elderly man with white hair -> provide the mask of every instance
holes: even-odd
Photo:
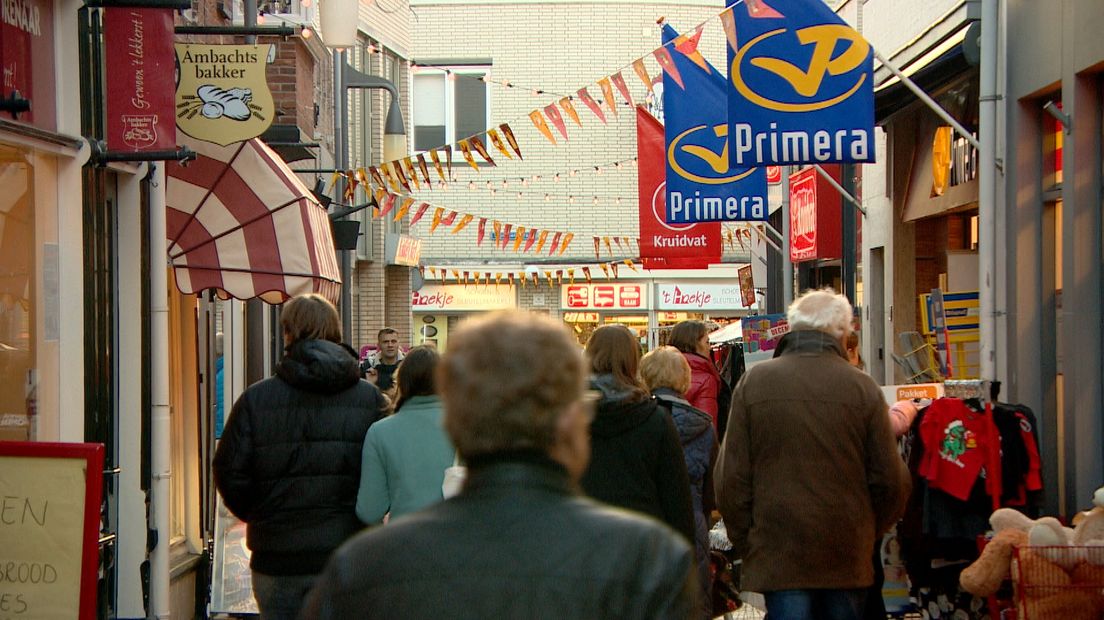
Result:
[[[734,392],[728,425],[714,477],[717,502],[736,554],[743,559],[741,588],[764,593],[770,620],[809,619],[856,620],[862,618],[866,589],[873,581],[872,553],[874,541],[902,515],[910,488],[908,471],[898,454],[884,398],[877,384],[867,375],[847,362],[845,345],[852,328],[852,306],[845,297],[826,289],[806,292],[787,309],[790,332],[783,338],[773,359],[754,366],[742,378]]]

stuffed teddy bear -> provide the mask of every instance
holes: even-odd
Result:
[[[1034,520],[1011,508],[1000,508],[991,515],[990,524],[995,533],[977,560],[960,573],[960,584],[965,591],[986,598],[996,593],[1002,581],[1011,577],[1018,582],[1033,584],[1025,596],[1030,599],[1048,599],[1069,594],[1070,590],[1062,588],[1071,584],[1104,587],[1104,486],[1094,493],[1093,508],[1078,516],[1075,528],[1066,528],[1056,519],[1049,516]],[[1029,546],[1020,555],[1020,575],[1012,575],[1010,569],[1014,547]],[[1046,602],[1046,609],[1060,609],[1063,602],[1055,600]],[[1100,600],[1100,608],[1088,607],[1093,610],[1104,611],[1104,600]],[[1094,600],[1101,598],[1099,590]]]

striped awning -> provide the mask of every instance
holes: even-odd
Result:
[[[341,283],[327,212],[283,160],[257,138],[224,147],[192,138],[180,132],[177,142],[197,152],[197,159],[184,165],[168,162],[166,188],[168,252],[179,289],[186,294],[212,289],[222,298],[260,299],[278,304],[295,295],[316,292],[336,302]]]

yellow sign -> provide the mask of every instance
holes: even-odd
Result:
[[[250,139],[263,133],[270,125],[275,114],[275,107],[266,76],[266,62],[271,45],[202,45],[181,43],[175,45],[178,68],[178,80],[176,94],[177,128],[194,138],[225,146]]]
[[[87,616],[81,613],[82,546],[85,524],[86,460],[77,459],[0,456],[0,590],[0,618],[27,618],[69,620]]]
[[[824,95],[826,78],[845,75],[861,67],[865,61],[869,51],[869,44],[855,31],[844,24],[820,24],[798,29],[793,35],[801,47],[813,45],[812,53],[805,67],[800,67],[786,60],[765,55],[750,54],[757,45],[787,32],[784,28],[766,32],[752,39],[735,54],[731,65],[730,74],[734,87],[751,102],[764,108],[785,112],[808,112],[831,107],[847,99],[857,91],[867,78],[865,72],[859,72],[853,84],[841,93]],[[776,75],[787,82],[803,98],[823,97],[806,103],[790,103],[772,100],[760,94],[744,81],[741,70],[744,57],[750,58],[750,64]],[[836,52],[843,42],[842,51]]]

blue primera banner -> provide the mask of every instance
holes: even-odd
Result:
[[[874,161],[873,129],[873,53],[868,43],[820,0],[745,0],[731,5],[731,14],[723,14],[729,42],[729,111],[730,157],[732,167]]]
[[[663,25],[663,42],[667,44],[679,77],[677,81],[671,72],[664,71],[663,95],[666,172],[666,200],[665,221],[669,224],[683,224],[712,221],[759,221],[768,219],[766,174],[763,168],[735,168],[731,166],[729,154],[730,145],[727,115],[727,85],[723,75],[710,65],[696,50],[698,33],[693,36],[680,36],[670,25]]]

